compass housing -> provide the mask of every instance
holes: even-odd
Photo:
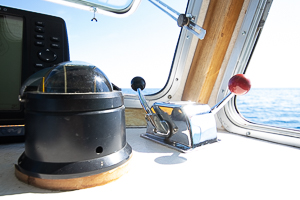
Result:
[[[16,166],[16,170],[28,176],[43,179],[70,179],[95,175],[103,173],[118,167],[127,162],[131,156],[132,150],[130,146],[126,141],[125,110],[122,92],[113,90],[112,84],[101,70],[95,66],[83,63],[73,62],[65,62],[48,71],[42,80],[37,91],[28,91],[23,94],[25,109],[25,151],[20,157]]]

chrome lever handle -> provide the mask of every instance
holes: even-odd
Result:
[[[170,129],[169,125],[166,121],[162,119],[154,112],[152,110],[148,104],[143,94],[142,95],[142,90],[144,89],[146,84],[143,78],[141,77],[134,77],[131,82],[131,86],[133,90],[137,91],[139,99],[140,102],[142,106],[146,113],[146,120],[147,120],[155,127],[154,131],[157,135],[164,136],[168,136],[170,133]]]
[[[228,83],[228,87],[230,91],[228,95],[221,100],[221,101],[211,108],[210,113],[212,113],[214,114],[218,112],[233,96],[238,95],[243,95],[247,93],[250,89],[251,88],[251,84],[250,80],[246,78],[243,74],[237,74],[232,77],[231,78]]]
[[[148,115],[152,115],[153,114],[150,107],[149,106],[146,101],[145,97],[144,97],[140,88],[137,88],[137,92],[138,94],[139,100],[143,108]]]

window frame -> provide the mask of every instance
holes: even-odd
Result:
[[[141,1],[142,0],[132,0],[132,3],[127,7],[123,9],[115,9],[103,6],[98,5],[93,3],[89,3],[87,2],[85,3],[80,0],[79,1],[73,0],[44,0],[47,1],[52,2],[54,3],[63,5],[80,9],[89,11],[93,11],[97,13],[109,16],[116,17],[120,17],[120,18],[129,16],[130,15],[135,12],[135,11],[138,7]]]
[[[176,49],[174,51],[174,55],[172,65],[170,69],[170,73],[165,86],[158,93],[146,95],[145,97],[147,101],[150,106],[157,101],[165,102],[172,101],[181,101],[181,97],[183,92],[183,86],[186,81],[188,73],[197,44],[198,38],[186,29],[182,28],[179,37]],[[203,0],[188,0],[188,4],[187,6],[186,13],[190,14],[195,17],[195,21],[200,25],[203,23],[204,19],[205,8],[202,7]],[[124,94],[124,103],[126,108],[142,108],[137,95]]]
[[[135,2],[135,0],[132,0],[130,4],[126,7],[119,9],[107,6],[101,5],[101,2],[100,4],[87,1],[88,0],[63,0],[63,1],[79,4],[85,6],[98,8],[103,10],[119,14],[125,13],[129,11],[134,4]]]
[[[218,90],[217,102],[224,98],[229,92],[227,85],[231,76],[240,73],[244,74],[246,70],[253,51],[255,50],[255,46],[258,40],[273,0],[263,0],[257,1],[251,0],[248,6],[247,12],[245,16],[237,37],[233,50],[228,62],[219,91]],[[266,125],[254,123],[249,121],[239,114],[236,104],[236,97],[234,97],[218,112],[216,116],[220,123],[227,131],[250,137],[252,137],[265,140],[288,145],[300,147],[300,132],[296,130],[291,129],[274,127]]]

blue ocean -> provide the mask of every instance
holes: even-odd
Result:
[[[300,88],[252,88],[248,93],[242,96],[238,96],[236,99],[236,104],[239,111],[241,115],[249,121],[257,123],[269,125],[278,127],[295,129],[300,130]]]
[[[146,88],[142,91],[143,93],[143,95],[153,94],[157,93],[162,89],[158,88]],[[125,94],[136,94],[137,96],[137,92],[130,88],[122,88],[122,92]]]
[[[252,122],[262,124],[285,128],[288,128],[300,130],[300,88],[252,88],[248,93],[242,96],[238,96],[236,99],[236,103],[238,110],[243,117]],[[143,94],[152,94],[158,92],[160,89],[149,88],[149,89],[146,88],[143,92]],[[131,89],[122,89],[124,93],[131,94],[136,94],[136,92]]]

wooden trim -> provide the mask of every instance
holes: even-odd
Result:
[[[134,127],[146,127],[147,125],[146,119],[145,118],[145,114],[146,114],[144,110],[140,108],[126,108],[125,111],[125,120],[126,126],[127,128]]]
[[[216,81],[208,102],[209,105],[212,106],[216,104],[218,102],[217,101],[219,90],[221,86],[225,72],[232,54],[234,48],[241,29],[245,16],[247,12],[248,7],[251,0],[244,0],[244,3],[241,10],[240,15],[238,19],[233,33],[224,58]]]
[[[238,19],[244,2],[244,0],[211,0],[204,23],[203,28],[207,30],[207,33],[204,40],[199,40],[185,87],[182,100],[188,100],[203,103],[207,103],[211,94],[221,66]]]
[[[45,179],[29,176],[23,173],[16,168],[15,169],[15,176],[21,181],[30,185],[40,188],[52,190],[56,190],[65,191],[83,189],[102,185],[106,184],[115,180],[116,180],[129,171],[129,164],[130,160],[128,160],[128,161],[120,166],[109,171],[94,175],[83,177],[68,179]]]

